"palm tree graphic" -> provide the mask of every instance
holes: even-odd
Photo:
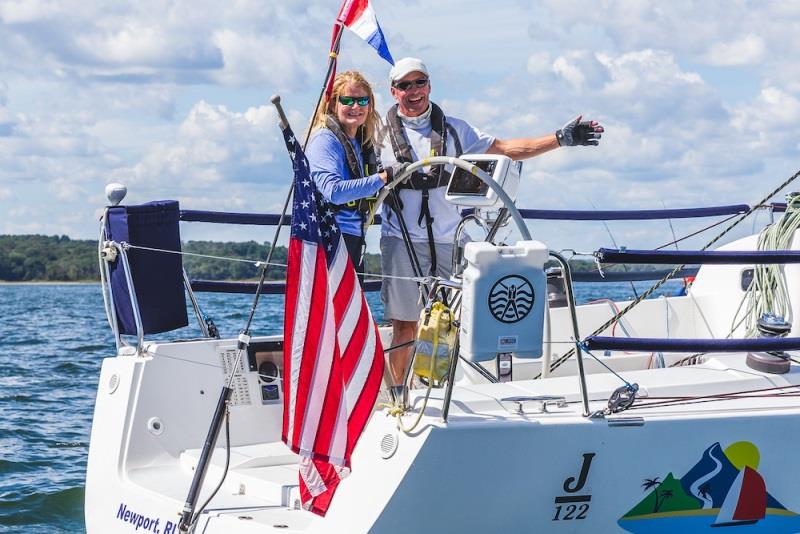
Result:
[[[673,491],[669,489],[665,489],[660,492],[657,487],[659,486],[661,482],[659,477],[645,479],[642,485],[643,491],[647,491],[654,488],[655,500],[653,513],[657,513],[666,500],[673,496]]]
[[[660,492],[661,496],[661,500],[659,502],[659,493],[656,489],[656,502],[654,512],[656,514],[667,499],[673,497],[673,490],[665,489]]]
[[[706,482],[698,488],[699,493],[701,497],[705,500],[708,500],[709,493],[711,488],[710,487],[710,483]]]
[[[646,491],[655,487],[659,485],[660,484],[660,480],[659,476],[654,478],[649,478],[645,479],[642,485],[643,489],[643,491]]]

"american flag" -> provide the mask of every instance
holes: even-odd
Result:
[[[284,400],[283,441],[300,456],[300,492],[304,507],[320,515],[325,515],[339,481],[349,472],[351,454],[372,412],[382,379],[384,365],[383,352],[377,328],[366,302],[331,207],[323,200],[310,176],[308,161],[288,125],[283,132],[294,170],[294,193],[287,273],[284,331]]]

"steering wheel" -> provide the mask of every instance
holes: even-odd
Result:
[[[406,170],[385,186],[380,192],[372,206],[369,215],[366,219],[367,222],[372,221],[378,209],[390,192],[408,179],[417,170],[428,165],[452,165],[460,168],[477,177],[492,189],[508,210],[510,215],[516,224],[524,240],[532,240],[531,235],[521,215],[511,199],[503,189],[484,171],[475,165],[459,158],[446,156],[434,156],[410,164]]]

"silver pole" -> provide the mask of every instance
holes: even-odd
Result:
[[[137,354],[141,354],[143,349],[144,335],[140,312],[138,302],[135,291],[132,278],[132,274],[124,245],[126,243],[120,243],[110,242],[118,248],[120,258],[121,258],[124,271],[132,309],[137,331]]]
[[[568,306],[570,311],[573,330],[573,334],[578,367],[578,372],[584,418],[590,416],[589,407],[589,403],[586,378],[583,361],[582,350],[580,346],[580,337],[576,311],[575,300],[570,267],[566,259],[560,254],[550,250],[549,255],[555,258],[562,266],[568,299]]]
[[[108,209],[106,208],[101,219],[101,223],[100,238],[98,244],[98,257],[100,273],[102,294],[106,316],[113,334],[117,351],[118,353],[122,345],[122,341],[119,332],[113,296],[110,285],[110,281],[111,277],[108,262],[103,256],[102,251],[106,244],[106,226]]]
[[[182,269],[182,278],[188,294],[197,320],[201,331],[204,337],[208,338],[212,337],[209,332],[208,325],[204,319],[198,303],[195,296],[194,292],[191,287],[191,282],[189,279],[185,269]]]

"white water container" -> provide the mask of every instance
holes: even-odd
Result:
[[[536,241],[519,241],[515,246],[497,246],[487,242],[474,242],[466,244],[464,255],[468,265],[463,274],[463,293],[460,335],[460,353],[472,361],[485,361],[495,359],[498,353],[512,353],[521,358],[537,358],[542,356],[543,323],[547,296],[544,266],[548,258],[548,249],[543,243]]]

